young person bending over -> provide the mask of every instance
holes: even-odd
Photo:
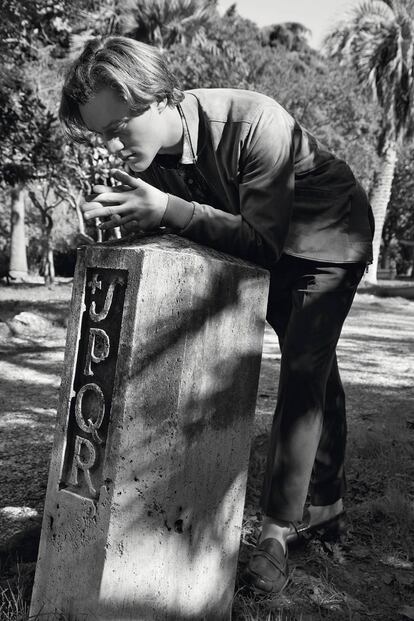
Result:
[[[261,503],[265,517],[258,545],[249,562],[245,578],[256,589],[266,592],[279,592],[288,580],[287,543],[312,530],[338,526],[344,511],[342,500],[345,489],[344,462],[346,434],[345,400],[336,358],[336,345],[359,282],[371,257],[373,221],[368,199],[347,164],[334,156],[273,99],[255,92],[231,89],[198,89],[182,93],[158,50],[128,38],[112,37],[90,41],[68,73],[63,90],[59,117],[71,138],[79,141],[89,131],[100,135],[110,152],[122,158],[126,168],[112,174],[122,184],[117,190],[104,186],[94,186],[95,197],[83,206],[85,218],[112,217],[103,227],[122,226],[147,231],[166,226],[178,235],[253,262],[268,269],[271,277],[267,319],[278,335],[282,356],[277,400]],[[311,504],[304,517],[304,505],[309,491]]]

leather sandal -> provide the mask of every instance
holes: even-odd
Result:
[[[346,515],[344,510],[330,519],[310,525],[310,516],[309,511],[305,510],[303,520],[290,523],[290,530],[287,537],[287,545],[296,545],[305,543],[316,537],[326,541],[331,540],[340,539],[346,532]]]
[[[288,553],[284,551],[280,542],[273,538],[266,538],[259,544],[253,552],[245,571],[243,577],[244,582],[255,591],[261,594],[273,594],[280,593],[285,587],[288,582]]]

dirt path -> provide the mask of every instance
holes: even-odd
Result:
[[[414,606],[414,395],[414,303],[398,298],[381,299],[361,293],[357,298],[340,340],[339,361],[347,396],[349,420],[348,477],[348,517],[351,530],[342,545],[313,541],[305,549],[291,554],[292,584],[276,605],[275,619],[358,619],[367,618],[387,621],[414,617],[402,615],[403,606]],[[11,535],[36,520],[42,511],[55,418],[59,381],[63,357],[65,329],[71,286],[68,281],[48,290],[44,287],[0,287],[0,321],[9,320],[20,311],[30,311],[48,318],[53,327],[44,338],[14,338],[0,330],[0,551]],[[267,447],[267,436],[275,403],[279,354],[275,337],[269,328],[266,332],[250,470],[241,561],[245,560],[258,526],[257,502]],[[260,604],[240,592],[235,601],[234,618],[266,619],[269,603]],[[9,578],[10,566],[4,560],[0,586]],[[24,561],[33,561],[29,553]]]

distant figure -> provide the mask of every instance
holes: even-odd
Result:
[[[271,277],[267,319],[279,337],[282,354],[278,395],[261,502],[265,517],[259,541],[243,577],[258,592],[279,593],[288,580],[287,544],[318,530],[339,530],[343,516],[344,468],[346,433],[345,398],[337,366],[336,345],[360,280],[372,256],[373,217],[367,197],[347,164],[330,153],[277,102],[259,93],[232,89],[198,89],[182,93],[158,49],[120,36],[91,40],[69,71],[62,92],[60,118],[70,138],[81,141],[87,132],[99,134],[110,152],[122,158],[126,169],[113,171],[113,177],[123,184],[116,188],[97,185],[91,198],[83,207],[85,219],[111,217],[101,227],[148,231],[164,226],[186,238],[248,260],[269,269]],[[309,491],[311,504],[304,514],[304,505]]]

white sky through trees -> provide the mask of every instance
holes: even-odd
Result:
[[[358,4],[358,0],[236,0],[237,9],[240,15],[254,21],[257,25],[262,26],[289,21],[301,23],[313,32],[309,42],[315,47],[319,47],[323,37],[332,25],[344,17],[349,9]],[[224,12],[235,0],[219,0],[218,5],[220,12]]]

